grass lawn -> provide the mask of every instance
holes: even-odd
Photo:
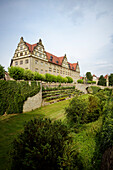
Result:
[[[13,140],[23,129],[25,121],[28,121],[34,118],[43,117],[47,117],[52,119],[55,120],[59,119],[64,120],[65,118],[64,111],[65,113],[65,107],[68,106],[69,102],[69,100],[65,100],[63,101],[46,106],[42,107],[31,112],[27,112],[27,113],[13,115],[3,116],[0,117],[0,170],[10,170],[10,163],[9,154],[8,154],[11,148],[11,144]],[[79,133],[76,133],[72,132],[72,136],[74,137],[73,148],[79,151],[79,155],[82,160],[83,165],[85,170],[87,170],[91,169],[91,161],[94,155],[96,144],[95,138],[96,134],[99,130],[102,124],[102,117],[100,117],[97,121],[90,123],[82,125],[81,126],[79,129]],[[83,95],[79,97],[83,97],[81,98],[86,99],[88,98],[88,95]]]
[[[34,118],[41,117],[39,116],[46,117],[50,118],[54,120],[60,119],[62,120],[65,118],[64,113],[65,112],[64,109],[69,103],[69,100],[65,100],[65,101],[60,102],[50,105],[42,107],[31,112],[24,113],[20,114],[13,115],[3,116],[0,117],[0,170],[9,170],[10,165],[10,161],[9,158],[8,153],[11,148],[11,143],[16,136],[23,130],[23,126],[26,120],[27,121],[28,121]]]

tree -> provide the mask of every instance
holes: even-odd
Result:
[[[33,72],[30,70],[24,70],[24,80],[33,80],[34,76]]]
[[[91,74],[91,72],[87,72],[86,74],[86,78],[90,81],[92,81],[93,77]]]
[[[10,77],[11,77],[16,80],[20,80],[23,79],[24,75],[24,69],[20,67],[16,67],[10,66],[12,67],[8,68],[8,70]]]
[[[102,74],[99,78],[98,85],[106,86],[106,80],[103,76]]]
[[[68,83],[72,83],[73,81],[73,79],[71,77],[67,76],[66,78],[68,79]]]
[[[84,123],[84,116],[86,115],[87,111],[87,102],[84,100],[78,97],[76,97],[72,99],[69,105],[66,109],[66,113],[67,119],[70,123],[72,125],[76,123],[77,124]]]
[[[17,170],[23,169],[30,170],[38,170],[36,169],[45,170],[59,170],[63,160],[63,156],[66,142],[69,139],[68,134],[69,132],[67,126],[63,124],[62,123],[61,121],[57,121],[53,122],[49,119],[45,119],[39,118],[41,119],[35,119],[30,121],[25,125],[24,130],[14,141],[13,144],[13,148],[11,153],[12,157],[12,170],[18,169]]]
[[[0,65],[0,79],[4,78],[5,76],[5,72],[4,67]]]
[[[112,86],[113,86],[113,73],[111,73],[109,77],[109,85]]]

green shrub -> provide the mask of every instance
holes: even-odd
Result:
[[[87,81],[88,84],[91,84],[93,82],[91,81]]]
[[[0,65],[0,79],[4,78],[5,76],[5,72],[4,67]]]
[[[27,69],[28,70],[24,70],[24,80],[33,80],[34,76],[33,72],[32,71]]]
[[[83,84],[85,82],[81,79],[77,80],[77,82]]]
[[[38,93],[40,89],[40,84],[38,84],[38,87],[36,83],[37,82],[31,82],[31,86],[27,83],[29,82],[23,82],[25,81],[20,82],[12,81],[8,81],[0,80],[0,100],[1,98],[0,103],[0,114],[2,115],[6,112],[7,114],[16,113],[22,113],[23,109],[23,105],[25,100],[29,97],[31,97]]]
[[[88,98],[88,100],[87,113],[84,117],[84,122],[88,123],[91,122],[92,122],[98,119],[101,114],[101,110],[100,101],[98,97],[96,96],[90,95]]]
[[[13,144],[13,148],[11,153],[12,159],[12,165],[11,169],[13,170],[17,169],[18,170],[23,169],[38,170],[36,169],[51,170],[59,170],[63,168],[67,168],[67,165],[71,167],[72,168],[76,168],[73,166],[77,166],[73,163],[76,162],[76,158],[75,161],[71,156],[72,152],[69,148],[69,144],[71,141],[68,135],[69,132],[66,126],[61,123],[61,121],[56,121],[52,123],[50,119],[43,119],[39,118],[41,119],[35,119],[28,122],[24,127],[24,131],[19,135],[17,139],[14,140]],[[70,157],[66,157],[66,156],[70,150],[71,152],[68,156]],[[65,153],[63,152],[67,152],[67,154]]]
[[[87,102],[84,100],[78,97],[74,97],[70,102],[68,107],[66,107],[65,112],[66,110],[66,115],[67,119],[69,122],[69,123],[73,125],[76,124],[84,123],[84,117],[87,113]]]
[[[93,94],[96,94],[100,89],[101,91],[101,88],[96,86],[89,86],[92,88],[93,92]]]
[[[8,70],[10,77],[11,77],[16,80],[22,80],[24,77],[24,69],[20,67],[16,67],[10,66],[12,67],[8,68]]]
[[[68,79],[68,83],[72,83],[73,81],[73,79],[71,77],[67,76],[65,77]]]
[[[41,80],[41,76],[38,72],[34,72],[34,78],[32,79],[37,80]]]

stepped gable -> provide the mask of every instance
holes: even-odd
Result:
[[[37,43],[32,45],[26,42],[25,43],[27,46],[30,52],[33,52],[34,49],[37,45]]]

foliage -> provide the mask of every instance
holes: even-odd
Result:
[[[83,79],[79,79],[78,81],[77,79],[77,82],[83,84],[84,82],[84,80]]]
[[[90,95],[89,97],[88,95],[88,100],[84,100],[83,98],[77,97],[73,98],[70,103],[68,107],[66,107],[66,114],[67,118],[70,123],[71,124],[75,125],[87,123],[92,122],[96,120],[97,120],[101,113],[101,110],[100,101],[98,97]]]
[[[75,124],[85,123],[84,122],[84,117],[87,113],[87,102],[84,100],[78,97],[74,97],[70,102],[69,106],[67,107],[66,108],[66,115],[69,122],[74,125]]]
[[[28,70],[24,70],[24,80],[33,80],[34,76],[33,72],[32,71],[27,69]]]
[[[0,79],[4,78],[5,76],[5,71],[4,67],[0,65]]]
[[[20,67],[16,67],[10,66],[12,67],[8,68],[8,70],[10,77],[11,77],[16,80],[22,80],[24,76],[24,69]]]
[[[89,86],[92,88],[93,92],[93,94],[96,94],[100,89],[101,91],[101,88],[96,86]]]
[[[1,98],[0,103],[0,113],[1,115],[5,113],[6,112],[7,114],[16,113],[22,113],[23,109],[23,105],[25,100],[29,97],[33,96],[38,93],[40,89],[40,85],[37,86],[35,83],[31,83],[31,87],[27,82],[24,82],[8,81],[0,80],[0,100]]]
[[[66,160],[64,159],[69,159],[64,154],[65,145],[70,141],[68,135],[68,130],[66,126],[59,121],[56,121],[52,123],[50,119],[45,119],[39,118],[41,119],[35,119],[28,122],[24,127],[24,132],[21,133],[18,137],[18,138],[14,140],[13,145],[13,149],[11,153],[12,157],[12,170],[15,169],[19,170],[22,169],[38,169],[51,170],[55,169],[57,170],[63,168],[61,167],[65,168],[67,166],[63,163],[71,160]]]
[[[71,77],[67,76],[65,77],[68,79],[68,83],[72,83],[73,81],[73,79]]]
[[[106,80],[103,76],[102,74],[99,78],[98,85],[106,86]]]
[[[13,79],[18,80],[24,79],[25,80],[40,80],[50,82],[51,82],[68,83],[66,82],[71,83],[73,82],[73,79],[70,77],[65,77],[65,78],[60,76],[60,75],[57,76],[47,73],[44,75],[45,74],[40,74],[37,72],[33,72],[30,70],[24,70],[24,69],[19,67],[15,67],[11,66],[12,67],[8,68],[9,74]]]
[[[113,86],[113,72],[111,75],[110,73],[109,80],[109,85],[112,86]]]
[[[41,80],[41,76],[38,72],[34,72],[34,80]]]
[[[93,77],[91,74],[91,72],[87,72],[86,74],[86,78],[90,81],[92,81]]]
[[[88,103],[87,114],[85,115],[84,122],[89,123],[87,122],[92,122],[98,119],[101,114],[101,110],[100,101],[98,97],[96,96],[90,95],[88,98]]]

